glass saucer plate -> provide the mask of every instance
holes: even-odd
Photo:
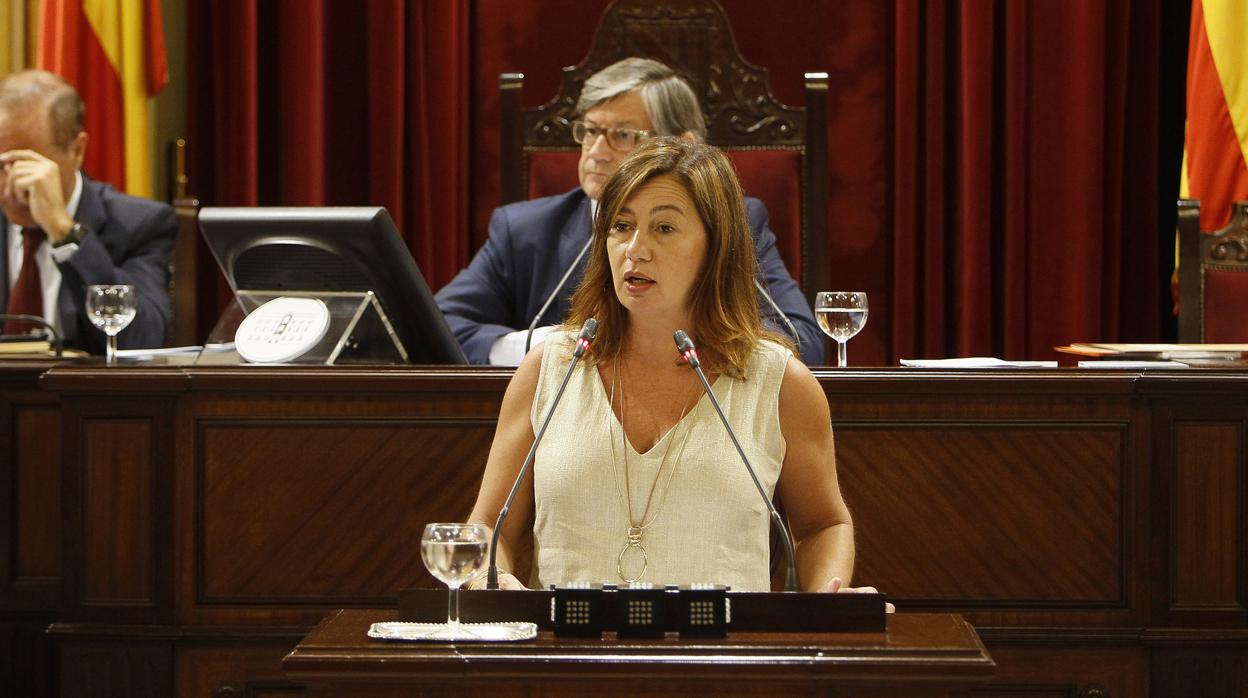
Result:
[[[371,625],[368,633],[369,637],[377,639],[403,641],[452,642],[510,642],[534,639],[537,634],[537,626],[530,622],[461,623],[459,631],[453,636],[449,633],[447,623],[379,622]]]

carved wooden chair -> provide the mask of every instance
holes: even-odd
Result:
[[[1248,343],[1248,314],[1244,308],[1248,302],[1248,202],[1235,202],[1229,225],[1208,235],[1200,231],[1200,205],[1198,201],[1180,200],[1178,204],[1179,254],[1179,341],[1186,343]]]
[[[828,283],[826,192],[827,188],[827,73],[805,74],[805,108],[782,105],[771,93],[767,70],[747,63],[740,55],[724,10],[713,0],[616,0],[604,12],[588,54],[579,65],[564,67],[558,94],[547,104],[526,110],[521,99],[523,74],[505,73],[501,76],[501,186],[503,203],[561,193],[577,186],[576,165],[581,150],[571,136],[571,122],[577,119],[576,102],[585,78],[616,61],[633,56],[651,58],[669,65],[686,79],[697,94],[707,122],[708,142],[726,151],[736,166],[746,193],[766,203],[780,253],[809,300]]]

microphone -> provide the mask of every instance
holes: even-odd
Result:
[[[775,312],[780,321],[794,340],[798,357],[801,358],[801,338],[792,322],[761,283],[755,278],[754,284],[759,292],[769,305]]]
[[[597,322],[595,318],[589,318],[584,323],[577,338],[571,362],[538,432],[496,520],[489,551],[489,564],[487,572],[487,589],[498,589],[497,547],[503,524],[512,503],[533,462],[537,448],[545,432],[562,397],[574,369],[596,336]]]
[[[797,579],[795,554],[789,532],[780,515],[767,495],[723,411],[701,367],[695,346],[684,330],[677,330],[673,336],[679,352],[696,372],[707,396],[714,407],[743,462],[756,488],[763,500],[771,516],[773,522],[780,532],[785,548],[788,564],[786,580],[786,591],[797,592]]]
[[[545,314],[575,270],[579,267],[581,261],[587,253],[592,243],[592,235],[576,257],[532,320],[528,327],[525,345],[525,353],[529,352],[533,333],[541,317]]]
[[[9,321],[37,324],[46,330],[50,338],[50,346],[55,352],[56,357],[61,357],[63,352],[63,340],[53,325],[40,316],[25,314],[14,314],[0,313],[0,326]],[[38,339],[25,335],[0,335],[0,341],[19,341],[31,339]]]

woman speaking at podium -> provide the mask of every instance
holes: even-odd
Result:
[[[728,159],[717,149],[672,138],[653,138],[639,147],[607,182],[593,224],[593,241],[584,278],[575,293],[565,328],[528,353],[506,391],[479,495],[470,519],[492,527],[569,369],[579,329],[590,317],[598,320],[597,338],[571,374],[537,450],[531,477],[525,478],[502,529],[497,550],[500,588],[525,588],[510,572],[513,552],[531,530],[533,545],[531,588],[570,583],[725,584],[738,591],[769,591],[769,511],[700,381],[672,340],[678,329],[692,336],[712,389],[768,496],[779,490],[795,541],[801,590],[847,591],[854,560],[853,525],[838,486],[829,409],[823,390],[802,362],[794,358],[788,339],[763,328],[755,293],[756,262],[740,185]]]

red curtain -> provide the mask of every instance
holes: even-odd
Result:
[[[871,293],[872,317],[849,351],[855,365],[895,365],[897,358],[994,355],[1010,358],[1054,358],[1053,346],[1073,341],[1150,341],[1160,339],[1159,201],[1158,156],[1159,10],[1156,3],[1068,0],[993,1],[785,0],[779,3],[721,0],[746,60],[770,68],[773,90],[783,103],[801,105],[803,71],[827,71],[830,83],[828,212],[833,285]],[[189,40],[192,189],[208,204],[379,204],[391,210],[434,289],[448,281],[483,241],[489,212],[498,202],[498,74],[525,73],[524,101],[534,106],[555,96],[560,68],[583,59],[607,0],[373,0],[369,2],[191,0]]]
[[[1159,330],[1159,292],[1156,205],[1158,194],[1158,10],[1154,4],[1123,1],[1053,0],[1011,3],[965,1],[897,4],[895,45],[892,303],[881,309],[892,316],[892,358],[992,355],[1018,359],[1054,358],[1052,347],[1074,341],[1156,341]]]
[[[189,133],[191,146],[188,158],[192,189],[205,205],[379,205],[388,208],[431,286],[436,289],[447,282],[468,260],[469,174],[469,0],[372,0],[362,3],[327,0],[192,0],[188,6]],[[201,289],[218,288],[218,294],[200,291],[204,335],[229,296],[218,272],[205,264],[199,279]]]

